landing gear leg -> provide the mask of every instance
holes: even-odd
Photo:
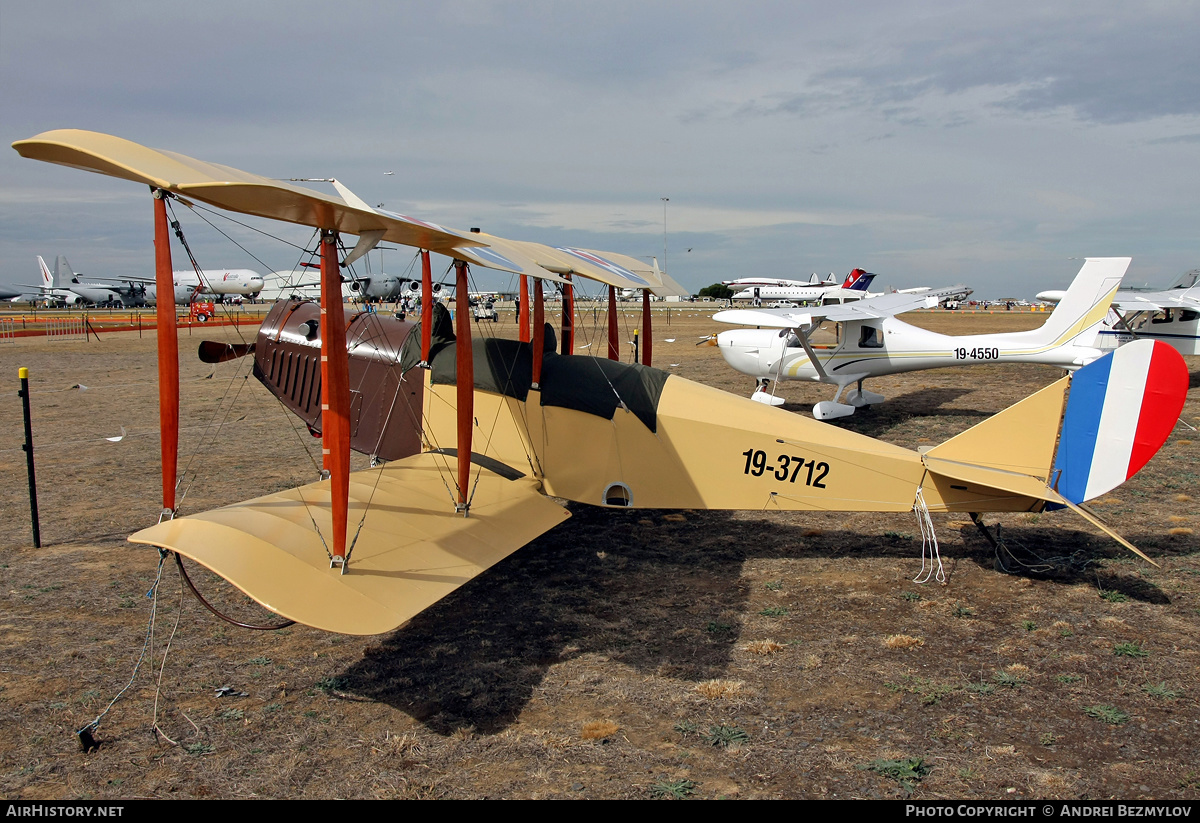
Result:
[[[781,406],[785,403],[785,399],[768,392],[767,388],[771,381],[767,378],[756,378],[756,388],[752,396],[752,400],[774,406]]]

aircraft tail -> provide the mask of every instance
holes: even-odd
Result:
[[[40,270],[43,286],[48,289],[53,288],[54,284],[54,280],[48,267],[43,259],[40,255],[36,258]]]
[[[958,482],[987,486],[1040,499],[1055,507],[1069,507],[1132,549],[1138,551],[1105,525],[1083,504],[1110,491],[1138,472],[1165,443],[1183,408],[1190,380],[1186,363],[1174,348],[1160,341],[1139,340],[1119,348],[961,434],[924,453],[923,461],[937,482]]]
[[[860,291],[866,291],[876,275],[865,271],[856,267],[850,273],[842,284],[841,288],[849,290]]]
[[[54,286],[62,288],[64,287],[68,288],[72,284],[78,282],[78,278],[71,268],[66,258],[62,255],[56,256],[56,263],[54,271]]]
[[[1051,347],[1066,345],[1073,342],[1076,346],[1089,347],[1093,345],[1101,324],[1108,312],[1110,304],[1131,261],[1129,257],[1088,258],[1059,303],[1041,328],[1025,333],[1034,343]]]

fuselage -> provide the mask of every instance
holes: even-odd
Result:
[[[173,272],[176,303],[188,303],[193,294],[209,294],[222,297],[232,295],[253,297],[263,290],[264,278],[253,270],[243,269],[212,269],[202,271],[202,276],[191,270]]]
[[[893,317],[869,321],[854,321],[841,324],[839,338],[829,342],[813,342],[813,350],[826,373],[836,382],[847,384],[862,378],[954,365],[972,365],[998,362],[1015,363],[1037,363],[1075,368],[1100,355],[1098,349],[1042,340],[1030,332],[950,336],[918,328]],[[729,366],[747,375],[768,379],[821,380],[819,374],[795,334],[789,329],[734,329],[717,334],[718,347]]]

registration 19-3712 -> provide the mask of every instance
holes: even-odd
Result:
[[[829,463],[805,459],[799,456],[783,454],[778,455],[774,462],[774,466],[769,465],[767,453],[762,450],[749,449],[741,454],[745,457],[744,474],[761,478],[768,470],[779,482],[800,483],[816,488],[826,489],[824,481],[830,470]]]

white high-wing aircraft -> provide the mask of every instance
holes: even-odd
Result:
[[[1200,269],[1188,272],[1165,291],[1118,290],[1098,335],[1098,348],[1107,351],[1134,340],[1143,338],[1164,341],[1184,355],[1200,355]],[[1051,290],[1038,293],[1037,299],[1056,304],[1063,299],[1064,292]]]
[[[764,389],[771,380],[814,380],[838,386],[834,400],[816,403],[812,414],[820,420],[849,416],[858,407],[882,402],[885,397],[862,389],[864,379],[890,374],[956,365],[992,363],[1039,363],[1075,369],[1102,355],[1094,346],[1097,332],[1132,258],[1088,258],[1063,298],[1041,328],[1023,332],[958,336],[949,336],[917,328],[896,319],[894,315],[917,308],[930,307],[964,290],[960,285],[918,294],[889,294],[844,305],[792,311],[755,309],[720,311],[713,318],[720,322],[768,328],[728,330],[717,335],[717,344],[726,361],[735,369],[758,379],[753,399],[776,406],[785,402]],[[811,338],[824,321],[839,324],[836,342],[814,343]],[[858,386],[847,394],[847,403],[840,403],[842,392],[854,384]]]

